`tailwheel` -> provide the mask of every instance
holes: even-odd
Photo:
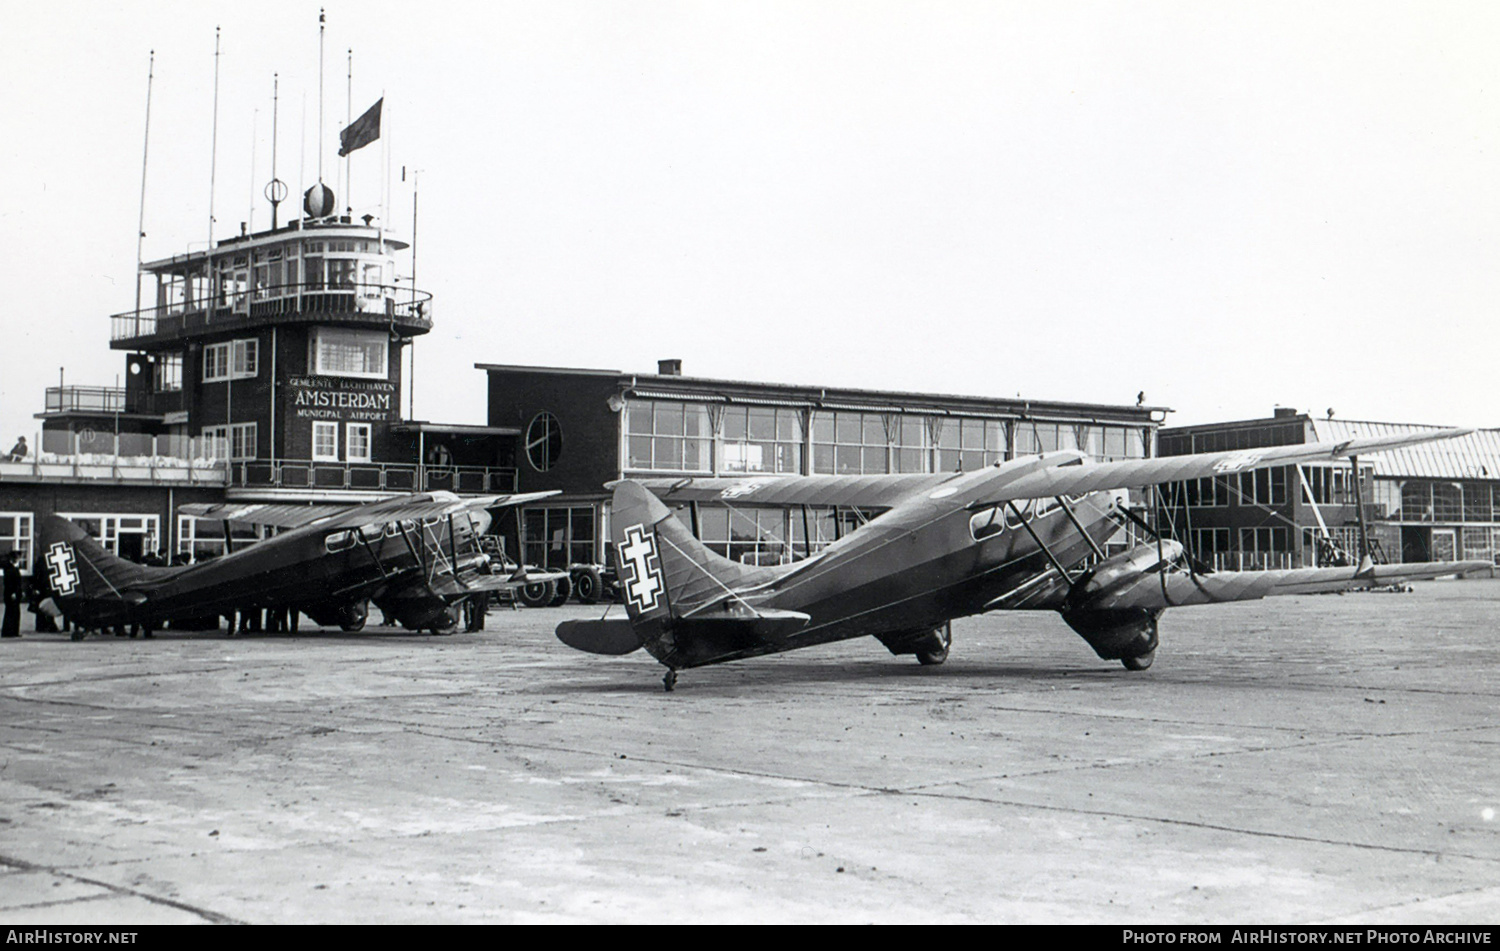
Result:
[[[1143,671],[1151,667],[1154,660],[1155,649],[1134,657],[1121,658],[1122,665],[1128,670],[1135,671]]]
[[[669,668],[663,679],[663,684],[666,692],[673,692],[677,680],[677,670]]]
[[[928,645],[935,642],[938,646],[925,650],[916,650],[915,655],[919,663],[924,666],[934,666],[943,664],[948,657],[952,641],[951,621],[933,630],[926,640]]]

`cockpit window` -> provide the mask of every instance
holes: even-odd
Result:
[[[1006,528],[1004,506],[997,505],[988,509],[981,510],[973,515],[970,520],[970,527],[971,537],[976,541],[982,541],[999,534]]]

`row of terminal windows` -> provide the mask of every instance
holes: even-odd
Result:
[[[1168,506],[1219,507],[1234,505],[1258,505],[1281,506],[1287,504],[1290,486],[1299,485],[1301,502],[1323,505],[1355,505],[1355,482],[1349,470],[1326,467],[1304,467],[1301,477],[1295,474],[1295,467],[1282,467],[1168,484],[1163,489]],[[1444,481],[1373,479],[1366,473],[1369,487],[1365,497],[1374,518],[1408,522],[1492,522],[1500,519],[1500,485],[1488,482],[1448,482]]]
[[[1064,449],[1079,449],[1101,460],[1146,457],[1146,435],[1142,427],[1004,420],[781,407],[735,406],[659,400],[631,400],[625,408],[626,469],[635,470],[736,473],[886,474],[972,470],[1017,456]]]
[[[389,337],[384,331],[320,327],[311,334],[308,347],[308,372],[314,375],[386,380],[389,374]],[[259,369],[259,339],[250,338],[206,345],[203,349],[201,378],[204,383],[255,378]],[[182,354],[168,354],[157,358],[154,386],[158,392],[181,389]]]

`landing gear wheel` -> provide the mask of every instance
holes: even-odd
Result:
[[[559,606],[565,603],[572,592],[572,584],[570,578],[566,576],[555,580],[555,596],[549,601],[547,606],[552,607]]]
[[[935,629],[932,633],[941,641],[941,649],[926,651],[917,651],[915,655],[919,663],[924,666],[934,666],[943,664],[948,657],[952,639],[951,622]]]
[[[340,628],[343,632],[353,633],[361,631],[365,627],[368,616],[368,602],[359,602],[348,606],[341,611]]]
[[[1151,667],[1154,660],[1154,649],[1144,654],[1133,657],[1121,658],[1122,665],[1128,670],[1135,671],[1143,671]]]
[[[677,680],[677,673],[675,669],[669,669],[663,678],[663,684],[666,692],[673,692]]]
[[[556,596],[556,584],[552,581],[527,584],[517,590],[517,598],[520,602],[528,607],[543,607],[549,605]]]
[[[590,568],[578,573],[574,579],[573,592],[575,598],[582,604],[591,605],[598,602],[602,588],[602,578],[598,569]]]
[[[451,605],[444,608],[431,630],[434,635],[451,635],[457,626],[460,612]]]

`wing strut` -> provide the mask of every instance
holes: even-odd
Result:
[[[1087,542],[1094,553],[1101,560],[1106,557],[1103,550],[1084,528],[1077,518],[1071,506],[1062,496],[1057,496],[1056,500],[1074,527]]]
[[[1073,583],[1074,579],[1032,527],[1029,521],[1021,513],[1012,500],[1005,503],[1039,547],[1053,566],[1070,585]]]
[[[452,575],[455,582],[466,589],[470,586],[461,580],[458,570],[459,560],[456,545],[456,538],[453,516],[451,512],[447,517],[449,532],[449,537]]]
[[[388,580],[389,576],[385,569],[381,560],[377,553],[370,544],[362,529],[353,529],[363,546],[374,562],[377,568],[380,572],[383,580]]]

